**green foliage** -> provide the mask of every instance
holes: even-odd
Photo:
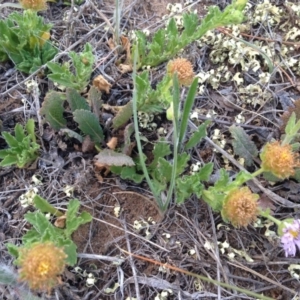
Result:
[[[33,227],[29,230],[26,233],[22,238],[23,246],[26,246],[38,242],[45,242],[50,241],[54,243],[57,247],[63,247],[64,251],[67,255],[67,264],[71,266],[75,265],[77,261],[77,255],[76,251],[77,247],[71,238],[72,233],[77,230],[79,226],[88,223],[92,221],[92,217],[89,213],[85,212],[78,214],[80,203],[78,199],[74,199],[69,202],[67,209],[66,216],[66,225],[64,229],[55,227],[45,216],[42,212],[38,211],[33,212],[29,212],[25,214],[25,218]],[[10,254],[17,257],[19,248],[12,244],[7,244],[7,247]],[[43,199],[44,203],[47,201]]]
[[[64,110],[63,105],[64,102],[66,98],[66,96],[62,93],[54,91],[51,91],[47,93],[42,106],[40,110],[40,115],[45,116],[46,121],[50,123],[51,127],[56,130],[58,130],[65,127],[67,123],[67,122],[63,115]]]
[[[59,217],[63,215],[64,214],[59,211],[52,205],[46,200],[38,195],[35,195],[33,199],[34,206],[42,212],[45,213],[50,213],[55,216]]]
[[[129,101],[126,105],[122,106],[115,117],[113,119],[113,129],[117,129],[127,123],[127,122],[132,116],[132,101]]]
[[[216,211],[221,211],[223,206],[224,199],[230,191],[240,187],[246,182],[253,179],[253,175],[246,171],[240,171],[236,176],[235,180],[231,180],[228,173],[224,169],[220,169],[218,176],[220,176],[215,184],[204,191],[202,197],[205,202],[210,205],[211,208]]]
[[[296,118],[296,113],[294,112],[293,111],[289,119],[285,128],[285,134],[282,144],[291,144],[294,140],[295,139],[300,137],[299,133],[298,133],[300,129],[300,120],[297,121]]]
[[[66,99],[71,109],[73,115],[74,121],[78,123],[78,126],[84,135],[89,135],[94,142],[98,145],[103,141],[103,132],[99,122],[98,117],[95,113],[91,112],[91,108],[85,98],[83,98],[75,89],[67,88],[66,94],[53,91],[48,92],[44,100],[40,113],[51,126],[53,129],[58,130],[62,129],[68,136],[73,137],[82,142],[82,138],[75,132],[65,127],[67,126],[67,120],[65,119],[63,114],[65,110],[63,105]],[[92,87],[89,92],[89,97],[96,106],[101,104],[99,99],[101,94],[95,91],[96,87]]]
[[[211,163],[205,165],[196,173],[191,175],[189,174],[184,174],[190,158],[187,153],[183,153],[179,155],[178,154],[177,165],[175,173],[176,182],[175,187],[176,203],[181,204],[193,194],[196,194],[199,198],[204,187],[200,181],[203,180],[208,180],[213,168],[213,164]],[[166,191],[171,180],[173,163],[170,162],[165,158],[172,153],[170,149],[170,145],[162,140],[155,144],[152,152],[153,156],[153,160],[147,167],[148,172],[153,184],[158,194]],[[141,165],[136,160],[136,166],[127,166],[123,167],[119,166],[113,166],[109,168],[113,173],[118,174],[123,179],[128,179],[133,181],[136,183],[141,183],[145,177],[142,173]],[[144,154],[144,161],[146,161],[146,157]]]
[[[172,83],[170,79],[167,75],[157,84],[156,89],[151,88],[151,83],[149,79],[149,71],[145,71],[136,76],[135,86],[137,93],[137,107],[138,111],[146,112],[151,113],[156,113],[163,112],[163,110],[169,107],[172,100],[172,96],[169,91]]]
[[[244,158],[246,166],[250,166],[254,164],[253,159],[257,157],[258,155],[258,151],[256,146],[254,142],[250,139],[249,135],[245,132],[243,128],[232,125],[229,129],[230,132],[234,139],[232,143],[234,150],[235,155],[237,155],[243,158]]]
[[[184,29],[180,32],[177,28],[174,18],[171,19],[165,29],[161,29],[155,33],[151,41],[147,41],[146,35],[141,32],[136,32],[137,39],[133,49],[133,53],[137,50],[139,54],[137,65],[137,70],[143,66],[156,66],[172,58],[181,50],[191,43],[199,39],[208,31],[216,28],[222,26],[241,23],[244,19],[244,16],[242,12],[246,4],[246,0],[240,5],[240,1],[234,1],[231,5],[227,6],[222,13],[219,8],[215,6],[210,7],[207,15],[200,24],[197,14],[183,14],[183,25]]]
[[[211,121],[209,120],[207,120],[197,128],[197,130],[193,133],[184,147],[184,150],[188,150],[196,146],[203,138],[207,136],[207,127],[210,125]]]
[[[90,111],[82,109],[78,109],[73,112],[74,120],[77,122],[80,129],[85,135],[89,135],[93,141],[97,144],[100,144],[104,138],[102,129],[96,116]]]
[[[84,45],[84,50],[79,54],[72,51],[69,54],[73,66],[75,71],[75,75],[71,70],[71,65],[67,62],[61,65],[57,63],[51,62],[48,63],[47,66],[51,71],[53,73],[48,75],[48,78],[60,85],[74,89],[79,92],[83,92],[89,83],[90,78],[93,71],[93,66],[95,58],[92,52],[92,46],[88,43]]]
[[[32,73],[52,59],[56,55],[57,51],[48,40],[50,36],[50,30],[52,25],[44,23],[43,17],[38,16],[36,12],[29,10],[25,10],[22,15],[16,12],[9,15],[6,20],[0,20],[0,61],[5,61],[9,59],[15,64],[17,69],[25,73]]]
[[[35,161],[38,156],[38,150],[40,149],[40,145],[36,143],[36,139],[34,131],[34,119],[29,119],[26,124],[24,129],[20,124],[16,124],[15,129],[15,136],[14,136],[7,132],[3,132],[2,135],[9,147],[8,149],[0,150],[0,159],[2,159],[0,166],[4,167],[16,164],[18,168],[23,168],[34,161]]]

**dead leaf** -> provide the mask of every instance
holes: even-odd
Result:
[[[116,137],[112,137],[108,143],[107,142],[107,146],[112,150],[115,150],[116,147],[118,142],[118,138]]]
[[[112,86],[102,75],[98,75],[97,77],[93,79],[93,86],[97,87],[101,92],[105,91],[108,95],[110,93],[110,89]]]
[[[104,149],[98,154],[94,157],[96,167],[97,166],[102,166],[100,167],[107,166],[134,166],[135,164],[131,157],[128,156],[124,154],[115,152],[115,151],[108,149]]]
[[[66,220],[66,216],[64,215],[62,216],[57,218],[55,222],[54,221],[54,226],[58,227],[59,228],[65,228]]]
[[[87,135],[86,137],[85,135],[82,145],[82,152],[85,153],[92,152],[94,150],[95,144],[91,139],[89,135]]]
[[[126,59],[124,63],[130,65],[132,61],[131,60],[131,46],[130,42],[128,38],[124,36],[121,36],[121,42],[124,49],[126,53]],[[132,68],[132,65],[131,66]]]
[[[121,64],[120,63],[119,68],[122,74],[124,74],[132,71],[133,70],[133,66],[131,65],[125,64]]]
[[[112,49],[112,51],[115,50],[116,46],[114,40],[111,38],[110,38],[107,43],[111,51]]]

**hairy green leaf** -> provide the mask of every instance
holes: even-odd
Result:
[[[85,98],[82,97],[75,89],[69,88],[66,91],[66,97],[69,104],[72,112],[73,112],[78,109],[81,109],[90,111],[90,108]]]
[[[99,144],[103,141],[103,137],[104,138],[102,129],[98,121],[96,116],[91,112],[86,110],[80,109],[73,112],[74,119],[78,124],[80,129],[85,135],[89,135],[94,142]]]
[[[40,111],[40,115],[45,116],[46,121],[50,123],[51,127],[56,130],[58,130],[66,126],[66,121],[63,115],[64,110],[63,105],[65,98],[64,94],[54,91],[52,91],[47,93],[41,108]]]
[[[246,133],[243,128],[232,125],[229,129],[234,139],[232,143],[234,149],[234,153],[239,156],[245,159],[245,166],[249,166],[253,165],[253,158],[257,158],[258,152],[257,148],[255,144]]]
[[[133,111],[132,110],[132,101],[129,101],[127,104],[121,107],[117,114],[113,119],[113,129],[117,129],[122,126],[126,124],[130,119],[132,116]]]

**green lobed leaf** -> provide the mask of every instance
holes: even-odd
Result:
[[[138,184],[142,182],[144,178],[144,175],[142,174],[138,174],[135,167],[130,167],[126,166],[124,167],[116,166],[112,166],[111,165],[110,170],[112,173],[120,175],[121,178],[125,180],[131,180]]]
[[[244,130],[243,128],[232,125],[229,129],[234,139],[232,143],[234,150],[235,155],[237,155],[243,158],[244,158],[246,166],[250,166],[254,164],[253,158],[257,158],[258,152],[257,148],[255,144],[250,138]]]
[[[78,199],[74,199],[69,202],[66,215],[66,227],[65,232],[67,237],[69,238],[73,232],[77,230],[79,226],[92,221],[92,217],[89,213],[85,212],[84,212],[79,215],[77,215],[79,209],[80,203]]]
[[[12,166],[10,165],[17,164],[18,162],[18,160],[17,155],[8,155],[6,156],[5,157],[1,162],[0,165],[2,167]]]
[[[149,170],[153,170],[157,168],[158,159],[161,157],[165,157],[171,154],[170,146],[167,142],[162,139],[159,142],[155,143],[154,148],[152,152],[154,157],[153,156],[153,160],[149,166],[148,165]]]
[[[205,164],[197,173],[197,176],[199,181],[208,181],[212,173],[214,165],[213,163],[209,163]]]
[[[172,165],[165,159],[159,156],[157,164],[157,168],[151,173],[152,177],[159,182],[164,183],[169,183],[171,179],[172,173]]]
[[[4,139],[10,148],[17,148],[19,145],[19,143],[17,139],[9,133],[7,132],[2,132],[2,135]]]
[[[80,129],[85,135],[89,135],[94,142],[100,144],[103,140],[104,138],[102,129],[98,121],[96,116],[91,112],[86,110],[80,109],[73,112],[74,119],[78,124]]]
[[[64,99],[65,101],[65,96],[61,93],[53,91],[47,93],[41,108],[40,111],[40,115],[45,116],[46,121],[50,123],[51,127],[56,130],[58,130],[66,126],[66,121],[63,115],[64,110],[63,105]]]
[[[49,227],[53,227],[53,226],[45,216],[45,215],[40,212],[36,211],[37,212],[29,212],[24,215],[25,220],[29,222],[40,235],[42,235]]]
[[[67,256],[66,260],[66,264],[70,266],[74,266],[77,262],[77,247],[75,243],[70,239],[59,239],[58,243],[57,241],[57,245],[58,247],[62,247],[64,248],[64,252]]]
[[[207,128],[211,123],[211,121],[210,120],[206,120],[203,124],[200,125],[197,129],[192,135],[189,140],[186,144],[184,148],[184,150],[188,150],[196,146],[201,140],[207,136]]]
[[[10,255],[14,256],[16,259],[19,255],[19,247],[18,247],[15,245],[11,243],[6,243],[5,245]]]

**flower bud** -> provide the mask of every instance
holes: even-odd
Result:
[[[30,9],[34,11],[40,11],[45,10],[47,9],[47,5],[45,0],[19,0],[20,3],[24,10],[25,9]]]
[[[261,166],[264,171],[270,172],[277,177],[281,179],[286,179],[295,174],[295,168],[300,167],[299,159],[299,155],[293,152],[292,146],[288,144],[282,146],[279,141],[276,141],[271,143],[267,143],[264,147],[260,156],[262,162]]]
[[[179,58],[169,62],[167,66],[167,71],[170,76],[173,76],[175,72],[177,72],[178,80],[181,85],[187,86],[191,85],[195,76],[191,62],[184,58]]]
[[[40,243],[32,245],[28,248],[25,247],[19,250],[19,257],[16,263],[21,267],[19,271],[21,281],[26,281],[31,289],[46,291],[50,291],[59,281],[58,275],[62,273],[65,267],[65,260],[67,256],[62,249],[57,247],[51,242],[45,243]]]
[[[256,220],[259,211],[257,202],[259,195],[252,193],[248,187],[244,187],[239,189],[235,189],[229,192],[224,201],[223,207],[221,211],[222,216],[224,221],[229,222],[236,227],[245,227]]]

